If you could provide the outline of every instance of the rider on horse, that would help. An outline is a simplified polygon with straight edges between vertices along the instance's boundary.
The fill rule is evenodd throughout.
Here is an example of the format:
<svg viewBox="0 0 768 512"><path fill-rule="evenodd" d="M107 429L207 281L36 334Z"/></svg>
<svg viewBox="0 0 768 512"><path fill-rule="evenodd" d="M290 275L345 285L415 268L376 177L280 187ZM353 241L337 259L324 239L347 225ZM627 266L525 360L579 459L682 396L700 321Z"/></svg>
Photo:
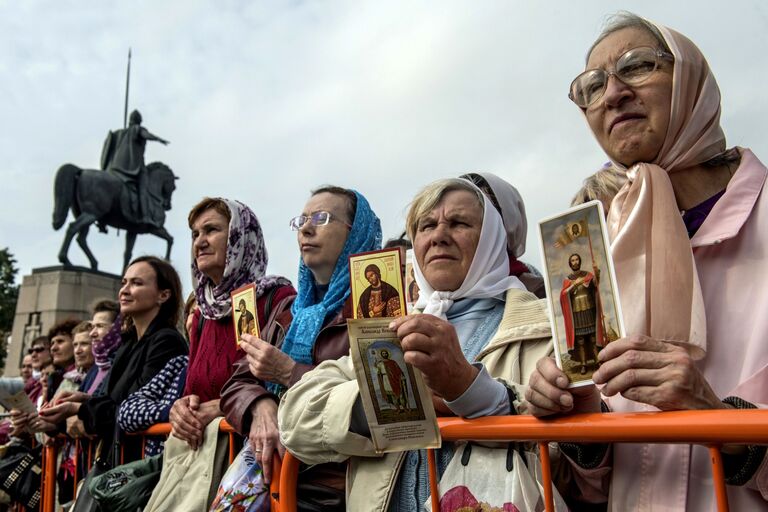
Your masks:
<svg viewBox="0 0 768 512"><path fill-rule="evenodd" d="M101 161L101 168L119 178L125 184L128 191L127 197L122 198L124 213L138 224L160 227L163 214L162 210L158 212L156 210L163 207L150 199L147 184L147 168L144 161L144 154L147 140L158 141L167 146L167 141L153 134L141 125L142 117L138 110L134 110L130 115L128 128L110 131L105 141Z"/></svg>

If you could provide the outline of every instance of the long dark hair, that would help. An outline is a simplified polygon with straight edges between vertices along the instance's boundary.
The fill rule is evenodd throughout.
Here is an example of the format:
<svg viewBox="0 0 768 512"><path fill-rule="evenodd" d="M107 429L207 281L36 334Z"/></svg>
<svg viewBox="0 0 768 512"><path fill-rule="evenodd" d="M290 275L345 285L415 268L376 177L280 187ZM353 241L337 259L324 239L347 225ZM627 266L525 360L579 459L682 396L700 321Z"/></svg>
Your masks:
<svg viewBox="0 0 768 512"><path fill-rule="evenodd" d="M178 323L182 306L182 296L180 279L177 272L171 264L166 261L154 256L141 256L130 262L129 266L142 262L149 264L153 269L155 273L157 286L159 290L170 290L170 297L162 304L156 318L162 325L169 327L176 328Z"/></svg>

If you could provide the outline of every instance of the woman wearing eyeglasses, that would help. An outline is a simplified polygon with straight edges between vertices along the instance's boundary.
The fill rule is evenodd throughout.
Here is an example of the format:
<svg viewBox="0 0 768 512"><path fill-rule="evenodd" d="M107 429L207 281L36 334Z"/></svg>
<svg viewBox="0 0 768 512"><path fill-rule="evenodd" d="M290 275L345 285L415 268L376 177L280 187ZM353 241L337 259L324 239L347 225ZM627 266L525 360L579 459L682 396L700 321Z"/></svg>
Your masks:
<svg viewBox="0 0 768 512"><path fill-rule="evenodd" d="M352 254L379 249L381 245L381 223L364 197L355 191L333 186L327 186L313 191L301 214L290 220L290 228L296 232L300 255L298 294L291 308L290 325L279 349L261 342L255 337L244 335L243 347L248 357L237 364L234 374L222 391L221 405L227 419L241 434L247 436L258 463L263 467L264 482L272 479L271 462L276 449L282 455L284 451L279 439L277 412L279 397L307 372L324 360L336 359L347 354L350 348L345 320L353 315L347 303L350 292L348 257ZM300 489L299 502L304 500L323 505L324 511L344 510L344 466L323 465L314 467L302 474L301 481L312 481L313 493Z"/></svg>
<svg viewBox="0 0 768 512"><path fill-rule="evenodd" d="M552 352L551 335L546 313L546 304L527 291L519 279L510 275L506 232L501 215L486 195L468 179L441 179L427 186L413 199L405 223L414 248L414 273L421 292L416 307L423 312L394 319L390 327L401 339L405 360L421 371L433 395L433 402L439 414L473 418L517 413L526 378L541 357ZM422 450L376 454L362 407L355 372L349 356L319 366L285 394L279 414L282 437L291 452L308 463L349 460L347 479L349 483L347 508L351 511L421 511L429 494L426 452ZM442 473L454 453L448 443L437 454L438 471ZM489 469L490 485L500 481ZM490 503L488 508L501 507L503 503Z"/></svg>
<svg viewBox="0 0 768 512"><path fill-rule="evenodd" d="M611 411L640 411L751 408L768 406L768 352L765 348L768 317L760 313L768 307L768 281L760 269L767 253L768 199L762 192L768 171L748 148L728 148L720 123L720 92L701 50L681 34L631 14L621 14L610 23L588 53L587 70L571 83L570 97L583 112L594 135L616 167L627 170L628 180L611 204L608 223L628 337L612 342L598 354L602 367L593 374ZM593 503L609 499L612 510L711 510L715 509L707 451L703 447L616 444L611 447L561 445L580 475L582 498ZM537 416L600 410L600 396L595 386L566 390L567 379L550 358L539 361L526 397ZM768 466L765 462L765 447L723 447L730 503L733 510L764 510L768 496Z"/></svg>

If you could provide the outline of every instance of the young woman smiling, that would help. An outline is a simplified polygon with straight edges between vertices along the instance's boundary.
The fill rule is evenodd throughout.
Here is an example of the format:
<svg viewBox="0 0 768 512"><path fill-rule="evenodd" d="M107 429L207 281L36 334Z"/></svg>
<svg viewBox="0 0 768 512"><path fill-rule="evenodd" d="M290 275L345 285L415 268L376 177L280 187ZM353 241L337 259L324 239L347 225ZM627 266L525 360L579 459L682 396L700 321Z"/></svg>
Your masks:
<svg viewBox="0 0 768 512"><path fill-rule="evenodd" d="M116 445L115 433L125 448L124 457L126 462L141 458L141 439L136 437L122 437L116 429L117 410L121 402L155 376L171 358L187 353L187 344L177 328L182 298L178 274L168 262L152 256L143 256L132 261L125 272L119 294L120 312L127 319L130 326L122 335L123 339L107 379L106 393L101 396L87 398L79 393L63 399L63 403L39 412L42 419L56 424L75 413L83 423L85 431L102 439L102 447L99 463L105 468L120 462L114 456L113 449Z"/></svg>

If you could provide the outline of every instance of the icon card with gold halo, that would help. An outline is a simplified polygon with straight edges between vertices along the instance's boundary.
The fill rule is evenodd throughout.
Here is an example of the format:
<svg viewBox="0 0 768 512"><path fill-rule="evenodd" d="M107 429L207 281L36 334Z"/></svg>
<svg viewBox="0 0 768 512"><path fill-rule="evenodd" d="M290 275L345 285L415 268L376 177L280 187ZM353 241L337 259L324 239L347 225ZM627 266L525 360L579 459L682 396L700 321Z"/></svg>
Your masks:
<svg viewBox="0 0 768 512"><path fill-rule="evenodd" d="M347 324L350 344L350 352L360 393L361 400L371 434L371 438L377 453L441 447L440 433L432 400L432 393L426 385L422 373L416 368L405 362L400 340L395 332L389 329L390 318L367 318L363 319L350 319Z"/></svg>
<svg viewBox="0 0 768 512"><path fill-rule="evenodd" d="M356 254L349 257L350 283L354 318L375 318L404 316L406 312L401 260L401 251L397 248L386 249Z"/></svg>
<svg viewBox="0 0 768 512"><path fill-rule="evenodd" d="M602 205L599 201L592 201L539 221L539 236L554 348L558 365L569 378L571 388L593 383L592 376L599 366L597 356L600 350L610 342L625 336L625 331Z"/></svg>
<svg viewBox="0 0 768 512"><path fill-rule="evenodd" d="M256 297L256 288L254 283L250 283L239 288L231 292L233 325L236 342L238 346L242 339L242 334L248 333L257 337L260 337Z"/></svg>
<svg viewBox="0 0 768 512"><path fill-rule="evenodd" d="M405 282L406 304L407 313L412 313L415 309L415 305L419 298L419 287L415 279L414 266L414 258L415 258L413 249L406 250L405 265Z"/></svg>

